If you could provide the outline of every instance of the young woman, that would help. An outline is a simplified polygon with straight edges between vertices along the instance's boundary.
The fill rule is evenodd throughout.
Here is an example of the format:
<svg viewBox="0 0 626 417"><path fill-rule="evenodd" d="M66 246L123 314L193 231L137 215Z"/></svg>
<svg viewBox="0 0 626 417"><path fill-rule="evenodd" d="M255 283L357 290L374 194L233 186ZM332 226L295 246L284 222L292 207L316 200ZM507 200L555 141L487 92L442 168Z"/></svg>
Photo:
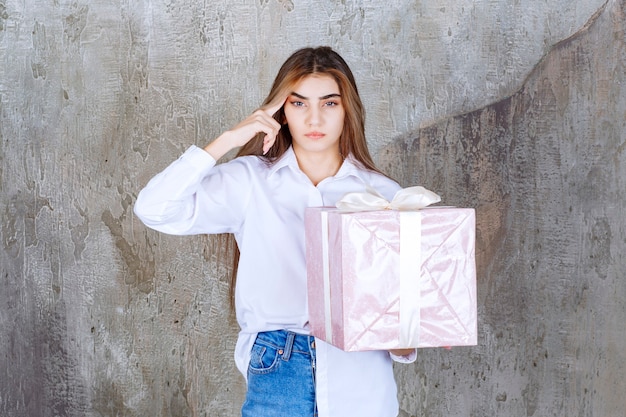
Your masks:
<svg viewBox="0 0 626 417"><path fill-rule="evenodd" d="M329 417L394 417L398 414L397 392L392 370L392 359L402 362L413 361L415 350L357 352L347 353L309 335L308 321L304 237L304 210L310 206L331 206L347 192L362 191L369 185L390 200L400 186L376 169L368 151L364 134L364 113L353 75L344 60L329 47L297 50L282 66L267 98L261 108L203 148L192 146L177 160L150 181L139 194L134 208L137 215L146 225L162 232L179 235L213 233L233 233L240 253L235 288L235 311L241 329L235 351L236 364L247 381L248 391L242 410L242 416ZM238 157L218 166L215 162L233 148L240 148Z"/></svg>

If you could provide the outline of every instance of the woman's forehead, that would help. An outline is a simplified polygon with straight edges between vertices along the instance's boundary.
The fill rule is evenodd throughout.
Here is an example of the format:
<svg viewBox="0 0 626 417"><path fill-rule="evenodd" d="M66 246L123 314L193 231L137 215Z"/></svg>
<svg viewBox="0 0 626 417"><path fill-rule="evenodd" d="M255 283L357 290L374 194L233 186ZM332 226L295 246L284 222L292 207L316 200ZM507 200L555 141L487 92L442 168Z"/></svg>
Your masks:
<svg viewBox="0 0 626 417"><path fill-rule="evenodd" d="M327 96L340 94L340 89L335 79L331 75L325 74L312 74L303 78L295 84L291 92L296 94L302 98L310 99L311 98L320 99Z"/></svg>

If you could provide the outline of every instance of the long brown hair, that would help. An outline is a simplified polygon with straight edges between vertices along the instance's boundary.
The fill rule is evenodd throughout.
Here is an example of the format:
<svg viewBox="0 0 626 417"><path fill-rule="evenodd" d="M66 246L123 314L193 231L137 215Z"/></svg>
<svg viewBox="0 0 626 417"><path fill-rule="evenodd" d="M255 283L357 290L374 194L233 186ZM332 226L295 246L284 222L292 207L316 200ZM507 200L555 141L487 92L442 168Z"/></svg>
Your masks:
<svg viewBox="0 0 626 417"><path fill-rule="evenodd" d="M358 91L354 77L349 67L342 57L328 46L322 46L315 48L304 48L296 51L284 62L277 75L270 91L261 108L267 107L280 98L288 96L292 92L295 85L305 78L312 75L329 75L333 77L339 88L339 92L342 98L342 104L345 110L344 125L339 141L339 150L343 157L350 155L362 168L381 173L375 166L368 149L365 136L365 112ZM238 150L237 156L256 155L270 163L274 162L282 156L292 144L292 137L286 122L283 107L272 116L283 125L272 147L264 156L262 149L264 134L259 134ZM229 239L232 246L234 256L231 278L230 295L231 307L234 307L234 292L238 263L240 254L232 234Z"/></svg>

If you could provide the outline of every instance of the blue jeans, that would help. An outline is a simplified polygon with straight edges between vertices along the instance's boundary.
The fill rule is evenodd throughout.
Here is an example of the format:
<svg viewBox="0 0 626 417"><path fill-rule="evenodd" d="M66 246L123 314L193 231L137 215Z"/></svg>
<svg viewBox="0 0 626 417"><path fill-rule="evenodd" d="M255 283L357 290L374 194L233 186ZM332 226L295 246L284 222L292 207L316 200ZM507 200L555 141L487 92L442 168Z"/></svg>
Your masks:
<svg viewBox="0 0 626 417"><path fill-rule="evenodd" d="M315 398L315 345L313 336L302 335L283 330L259 333L251 351L251 357L247 375L248 381L248 388L245 401L242 408L242 417L317 417Z"/></svg>

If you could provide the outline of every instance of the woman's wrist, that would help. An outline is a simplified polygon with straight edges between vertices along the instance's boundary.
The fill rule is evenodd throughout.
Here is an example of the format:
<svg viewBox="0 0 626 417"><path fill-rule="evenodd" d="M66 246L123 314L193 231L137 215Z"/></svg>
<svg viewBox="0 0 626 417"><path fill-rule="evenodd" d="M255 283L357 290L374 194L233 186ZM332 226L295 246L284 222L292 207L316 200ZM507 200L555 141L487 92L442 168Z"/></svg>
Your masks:
<svg viewBox="0 0 626 417"><path fill-rule="evenodd" d="M234 148L230 142L228 132L224 132L217 138L204 147L204 150L207 152L217 161L227 153Z"/></svg>

